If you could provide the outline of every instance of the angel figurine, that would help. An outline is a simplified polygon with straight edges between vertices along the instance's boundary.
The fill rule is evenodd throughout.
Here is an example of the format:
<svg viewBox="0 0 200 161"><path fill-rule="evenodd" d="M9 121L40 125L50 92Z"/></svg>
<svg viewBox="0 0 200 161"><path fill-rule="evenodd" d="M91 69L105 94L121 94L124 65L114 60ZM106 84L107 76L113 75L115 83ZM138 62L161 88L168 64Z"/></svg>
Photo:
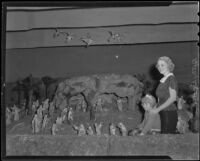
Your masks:
<svg viewBox="0 0 200 161"><path fill-rule="evenodd" d="M127 136L127 130L124 124L120 122L119 124L118 122L118 126L120 129L121 135L123 136Z"/></svg>
<svg viewBox="0 0 200 161"><path fill-rule="evenodd" d="M108 40L109 43L111 40L111 39L116 40L120 42L121 41L121 37L119 33L115 33L111 31L108 31L110 35L110 36Z"/></svg>
<svg viewBox="0 0 200 161"><path fill-rule="evenodd" d="M66 37L65 43L67 43L71 41L74 37L72 33L67 33L69 32L65 33Z"/></svg>
<svg viewBox="0 0 200 161"><path fill-rule="evenodd" d="M81 40L86 44L86 48L87 47L94 43L94 40L92 40L90 35L88 33L86 38L81 38Z"/></svg>

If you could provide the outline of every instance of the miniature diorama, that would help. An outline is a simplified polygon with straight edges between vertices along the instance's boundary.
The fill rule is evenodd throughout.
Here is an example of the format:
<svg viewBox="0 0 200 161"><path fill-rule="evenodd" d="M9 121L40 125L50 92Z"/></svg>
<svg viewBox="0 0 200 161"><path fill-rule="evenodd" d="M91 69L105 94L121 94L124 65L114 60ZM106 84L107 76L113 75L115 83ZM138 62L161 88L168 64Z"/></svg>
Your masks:
<svg viewBox="0 0 200 161"><path fill-rule="evenodd" d="M2 79L2 110L5 115L2 119L6 129L6 155L11 156L93 156L138 156L142 155L149 156L169 156L176 160L186 159L191 160L199 160L199 61L197 28L198 18L198 2L175 1L157 2L112 2L106 3L101 2L68 3L63 6L34 6L26 7L14 6L6 3L2 6L6 13L5 43L5 75Z"/></svg>

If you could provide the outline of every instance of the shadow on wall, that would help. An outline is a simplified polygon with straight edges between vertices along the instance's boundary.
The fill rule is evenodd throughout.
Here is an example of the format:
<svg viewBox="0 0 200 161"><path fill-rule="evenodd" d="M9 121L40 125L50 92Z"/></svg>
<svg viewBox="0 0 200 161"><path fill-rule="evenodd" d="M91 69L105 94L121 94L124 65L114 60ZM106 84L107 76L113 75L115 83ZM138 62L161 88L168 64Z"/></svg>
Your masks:
<svg viewBox="0 0 200 161"><path fill-rule="evenodd" d="M156 67L156 63L150 65L148 73L150 77L153 81L154 82L153 85L153 89L152 93L155 97L156 94L155 94L157 86L158 86L159 82L159 80L163 77L161 73L160 75L160 73L157 69Z"/></svg>

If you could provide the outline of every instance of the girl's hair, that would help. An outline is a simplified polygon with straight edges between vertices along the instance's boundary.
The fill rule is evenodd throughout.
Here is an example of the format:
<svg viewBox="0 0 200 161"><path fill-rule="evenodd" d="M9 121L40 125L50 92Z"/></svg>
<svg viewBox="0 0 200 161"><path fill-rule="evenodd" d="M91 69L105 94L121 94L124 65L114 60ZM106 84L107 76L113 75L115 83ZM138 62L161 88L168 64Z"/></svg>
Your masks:
<svg viewBox="0 0 200 161"><path fill-rule="evenodd" d="M148 103L152 106L150 107L154 107L156 105L156 101L155 97L149 94L148 94L144 96L141 101L143 105L143 103Z"/></svg>
<svg viewBox="0 0 200 161"><path fill-rule="evenodd" d="M173 72L175 65L174 64L170 58L166 56L163 56L159 58L157 62L160 60L161 60L165 62L166 62L167 65L170 72ZM158 68L158 64L156 64L156 68Z"/></svg>

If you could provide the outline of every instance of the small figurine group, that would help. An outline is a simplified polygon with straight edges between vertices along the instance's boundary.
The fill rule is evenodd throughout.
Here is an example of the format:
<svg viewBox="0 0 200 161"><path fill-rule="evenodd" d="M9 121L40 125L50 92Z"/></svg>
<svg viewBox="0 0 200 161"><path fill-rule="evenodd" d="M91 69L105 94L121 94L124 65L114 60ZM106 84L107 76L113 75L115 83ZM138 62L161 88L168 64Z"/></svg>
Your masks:
<svg viewBox="0 0 200 161"><path fill-rule="evenodd" d="M67 119L68 122L72 122L73 120L73 111L72 107L66 107L62 110L61 114L62 122L65 122Z"/></svg>
<svg viewBox="0 0 200 161"><path fill-rule="evenodd" d="M47 126L48 123L50 119L48 116L50 115L50 116L52 115L52 111L49 111L53 109L54 111L54 103L52 102L49 103L49 99L47 98L48 99L44 100L40 105L38 100L37 99L34 103L33 101L32 108L33 112L35 113L32 121L32 131L33 133L37 133L41 131L41 130L44 131Z"/></svg>
<svg viewBox="0 0 200 161"><path fill-rule="evenodd" d="M77 131L77 135L79 136L88 135L92 135L101 136L102 134L102 127L103 123L101 121L99 124L97 123L94 124L94 132L91 126L88 126L88 128L84 128L86 127L82 124L80 124L80 126L73 125L73 128ZM112 122L109 126L109 132L111 136L115 136L117 135L116 133L117 127L119 128L121 136L127 136L127 130L125 126L122 122L119 123L115 126Z"/></svg>
<svg viewBox="0 0 200 161"><path fill-rule="evenodd" d="M122 112L124 107L123 108L123 103L125 102L128 103L126 102L128 101L123 98L118 97L116 103L117 101L117 107L119 112Z"/></svg>
<svg viewBox="0 0 200 161"><path fill-rule="evenodd" d="M76 108L79 112L80 111L86 112L87 108L87 104L85 100L83 99L81 100L77 103Z"/></svg>
<svg viewBox="0 0 200 161"><path fill-rule="evenodd" d="M80 124L80 126L73 125L74 130L78 131L77 132L78 137L79 136L90 135L90 136L94 135L94 132L91 126L88 126L86 129L85 126L82 124ZM100 124L95 123L94 125L94 129L97 136L100 136L101 134L102 122L98 123Z"/></svg>
<svg viewBox="0 0 200 161"><path fill-rule="evenodd" d="M116 131L118 127L121 135L122 136L127 136L127 130L125 126L122 122L118 123L116 126L112 123L110 124L109 129L110 135L114 136L118 135L116 133Z"/></svg>
<svg viewBox="0 0 200 161"><path fill-rule="evenodd" d="M93 111L97 112L101 112L103 109L103 103L104 103L102 99L100 98L98 98L94 104L94 108L95 110Z"/></svg>
<svg viewBox="0 0 200 161"><path fill-rule="evenodd" d="M59 127L63 124L62 123L66 121L66 120L72 124L73 118L73 111L72 107L66 107L62 110L61 115L59 118L58 116L55 122L52 126L51 133L52 131L52 135L57 135L55 134L59 131Z"/></svg>

